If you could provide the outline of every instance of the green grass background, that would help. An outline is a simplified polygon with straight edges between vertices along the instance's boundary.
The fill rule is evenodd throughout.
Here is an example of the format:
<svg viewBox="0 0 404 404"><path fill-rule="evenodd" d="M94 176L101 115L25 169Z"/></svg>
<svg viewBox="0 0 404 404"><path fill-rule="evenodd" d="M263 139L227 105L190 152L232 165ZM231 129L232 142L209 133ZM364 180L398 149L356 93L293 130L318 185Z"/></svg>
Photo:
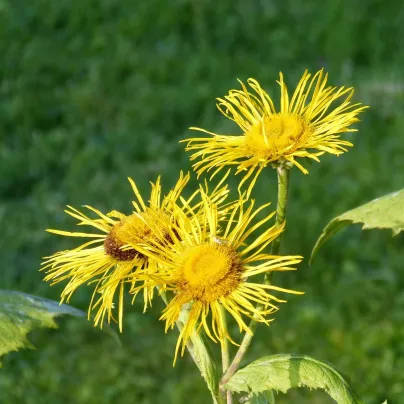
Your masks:
<svg viewBox="0 0 404 404"><path fill-rule="evenodd" d="M133 176L145 196L149 190L148 182L162 172L166 189L173 185L180 169L190 170L189 160L178 141L191 135L188 126L199 126L224 133L239 130L216 111L214 98L238 86L236 79L257 78L276 100L279 93L275 82L281 69L292 89L306 67L313 71L325 66L333 85L355 85L355 99L371 106L357 126L360 132L347 136L356 146L342 157L324 156L320 164L312 165L308 177L293 169L287 231L283 251L307 257L321 229L333 216L383 194L404 187L404 23L404 11L400 1L356 0L328 1L214 0L55 0L0 0L0 287L58 299L62 285L49 288L38 271L42 256L76 245L73 241L46 234L45 227L73 229L73 223L63 212L64 205L90 204L102 210L118 209L129 213L132 196L126 177ZM366 403L404 403L404 252L402 235L392 238L389 231L367 231L351 228L326 244L310 268L306 258L297 272L276 275L277 284L306 291L305 296L293 298L283 306L271 328L260 327L248 360L272 353L291 352L310 355L332 363L347 376ZM141 306L127 307L120 347L108 334L95 329L84 320L62 319L59 329L34 331L30 336L37 349L13 353L4 358L0 376L0 402L29 404L56 403L208 403L209 395L188 355L172 368L176 332L166 335L157 315L162 306L157 302L150 315L141 314ZM278 403L327 403L331 401L322 392L297 390L278 395ZM253 193L260 203L275 197L276 177L271 169L262 174ZM82 287L71 303L86 311L91 290Z"/></svg>

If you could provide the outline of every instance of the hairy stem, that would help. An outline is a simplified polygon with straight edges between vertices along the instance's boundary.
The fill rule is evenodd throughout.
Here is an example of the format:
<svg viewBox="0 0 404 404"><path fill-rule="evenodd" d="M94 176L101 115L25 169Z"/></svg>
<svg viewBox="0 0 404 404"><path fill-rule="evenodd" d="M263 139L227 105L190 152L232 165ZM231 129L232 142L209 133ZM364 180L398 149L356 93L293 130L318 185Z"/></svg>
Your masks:
<svg viewBox="0 0 404 404"><path fill-rule="evenodd" d="M230 363L229 348L229 344L227 338L221 342L222 369L224 375L225 374L228 368ZM232 404L233 402L232 396L232 392L229 390L226 391L222 389L222 394L226 396L226 400L227 404ZM224 309L222 308L221 308L223 319L224 322L226 327L225 328L227 329L226 313Z"/></svg>
<svg viewBox="0 0 404 404"><path fill-rule="evenodd" d="M226 372L229 366L230 363L228 341L227 339L221 343L222 364L222 368L224 374Z"/></svg>
<svg viewBox="0 0 404 404"><path fill-rule="evenodd" d="M230 364L229 349L229 344L227 339L225 339L221 344L222 362L222 366L223 374L225 374ZM232 396L232 392L229 390L226 391L222 389L222 394L224 395L225 393L226 397L226 403L228 404L232 404L233 402Z"/></svg>
<svg viewBox="0 0 404 404"><path fill-rule="evenodd" d="M224 339L221 343L221 348L222 366L222 370L224 374L227 370L229 366L230 361L229 354L229 344L227 339ZM227 325L226 314L223 308L221 307L222 314L224 323L225 325L225 329L227 329Z"/></svg>
<svg viewBox="0 0 404 404"><path fill-rule="evenodd" d="M278 195L276 215L276 225L281 225L285 221L288 196L288 192L289 178L290 174L289 169L283 166L279 166L277 169L278 179ZM271 254L276 256L279 252L280 246L282 233L271 243Z"/></svg>
<svg viewBox="0 0 404 404"><path fill-rule="evenodd" d="M281 225L285 220L288 195L289 175L289 169L282 165L277 168L278 182L278 194L276 216L276 225ZM239 368L240 364L250 345L258 322L253 318L249 325L250 333L245 333L244 337L236 354L227 370L224 374L220 382L220 386L224 386L226 384ZM279 252L281 239L281 234L271 243L271 254L276 256ZM265 283L270 283L270 273L267 273L265 277Z"/></svg>

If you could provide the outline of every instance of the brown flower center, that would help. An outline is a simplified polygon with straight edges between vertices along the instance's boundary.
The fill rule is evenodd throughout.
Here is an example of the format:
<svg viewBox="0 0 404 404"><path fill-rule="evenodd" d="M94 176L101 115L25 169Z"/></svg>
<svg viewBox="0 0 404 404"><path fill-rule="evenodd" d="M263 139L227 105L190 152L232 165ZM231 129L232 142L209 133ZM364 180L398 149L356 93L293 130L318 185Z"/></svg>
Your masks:
<svg viewBox="0 0 404 404"><path fill-rule="evenodd" d="M136 258L142 258L144 255L134 249L122 249L127 243L117 237L117 227L123 226L123 222L119 222L113 227L107 236L104 242L104 248L106 253L119 261L130 261Z"/></svg>
<svg viewBox="0 0 404 404"><path fill-rule="evenodd" d="M112 227L104 242L104 248L106 253L119 261L130 261L136 258L141 259L147 259L141 252L136 250L136 244L146 244L149 242L155 242L162 238L168 241L169 237L162 224L157 223L158 232L153 231L149 224L156 225L156 216L148 212L144 212L140 214L135 213L126 217Z"/></svg>

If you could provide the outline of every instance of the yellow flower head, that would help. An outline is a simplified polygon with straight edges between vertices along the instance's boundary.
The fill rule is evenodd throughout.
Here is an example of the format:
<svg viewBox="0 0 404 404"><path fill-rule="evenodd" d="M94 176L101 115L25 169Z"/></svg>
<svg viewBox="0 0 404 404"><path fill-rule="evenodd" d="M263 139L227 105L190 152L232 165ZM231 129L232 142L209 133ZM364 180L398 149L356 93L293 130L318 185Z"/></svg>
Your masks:
<svg viewBox="0 0 404 404"><path fill-rule="evenodd" d="M302 256L275 256L262 252L283 230L285 225L267 228L249 244L245 243L248 236L264 225L273 217L274 212L252 226L252 221L267 204L254 211L254 200L245 208L246 200L242 198L227 211L228 216L224 218L218 212L217 205L201 190L203 205L203 218L195 221L179 212L175 215L182 218L170 232L171 244L156 244L141 251L155 263L155 275L150 267L147 275L164 290L174 291L174 297L168 304L161 317L166 323L166 331L174 326L183 308L190 304L189 315L179 336L176 351L176 357L180 346L182 354L188 340L195 329L203 328L211 340L223 342L226 338L232 341L228 333L224 319L224 310L234 317L241 331L251 332L243 316L268 324L271 320L266 317L277 310L276 303L283 301L270 294L270 290L299 293L272 285L263 284L249 279L254 276L272 271L294 270L290 265L300 263Z"/></svg>
<svg viewBox="0 0 404 404"><path fill-rule="evenodd" d="M106 215L90 206L84 206L99 216L95 220L69 205L65 212L79 221L78 225L86 225L97 229L100 233L71 232L50 229L46 231L65 236L92 239L72 250L59 252L49 257L43 262L41 270L46 270L47 274L45 280L50 281L54 284L66 279L70 280L61 294L61 301L68 301L79 286L86 284L95 284L93 296L89 309L89 317L92 310L97 309L94 322L102 326L106 314L109 321L114 318L113 312L116 293L119 289L118 308L118 319L120 330L122 330L124 283L129 282L132 288L136 283L141 282L143 286L145 310L153 297L153 287L149 287L148 281L143 278L137 276L140 270L146 270L148 263L148 258L135 248L138 243L146 244L151 243L156 244L169 241L169 234L167 229L174 220L172 206L181 198L181 194L190 177L181 173L176 185L165 197L161 198L160 177L152 187L148 206L143 200L133 180L128 178L137 200L133 202L135 210L132 214L128 215L113 211ZM220 200L227 190L215 190L215 196ZM153 232L150 225L151 221L155 222ZM188 202L195 198L194 193ZM154 220L158 215L159 221Z"/></svg>
<svg viewBox="0 0 404 404"><path fill-rule="evenodd" d="M272 100L256 80L250 78L247 82L254 92L250 93L241 81L242 90L230 90L229 94L223 98L218 98L218 108L228 118L234 121L244 133L240 136L220 135L198 128L191 128L214 136L207 138L192 138L184 140L188 142L186 151L198 150L191 156L191 160L203 158L193 166L198 174L214 169L213 176L226 165L238 165L238 172L248 170L240 185L255 173L250 190L259 174L269 163L280 164L288 162L292 165L296 165L304 174L309 173L296 159L304 157L319 161L318 157L326 152L336 155L343 154L352 143L340 139L339 133L357 131L349 126L358 121L357 115L368 107L350 103L354 92L353 88L327 86L327 75L321 70L312 77L306 69L290 99L282 73L278 82L281 90L280 110L277 111Z"/></svg>

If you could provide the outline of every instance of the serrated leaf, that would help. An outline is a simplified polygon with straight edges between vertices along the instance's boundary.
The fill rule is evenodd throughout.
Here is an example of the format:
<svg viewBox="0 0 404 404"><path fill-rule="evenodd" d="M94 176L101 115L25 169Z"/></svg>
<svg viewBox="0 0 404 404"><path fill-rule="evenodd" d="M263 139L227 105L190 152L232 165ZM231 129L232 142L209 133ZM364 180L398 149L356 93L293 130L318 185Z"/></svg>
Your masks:
<svg viewBox="0 0 404 404"><path fill-rule="evenodd" d="M391 229L394 236L404 230L404 189L389 194L374 200L342 214L336 217L327 224L317 241L312 251L310 259L310 263L319 249L326 241L340 230L353 223L363 223L362 229L370 229L374 228L387 229Z"/></svg>
<svg viewBox="0 0 404 404"><path fill-rule="evenodd" d="M337 370L330 365L307 356L284 354L268 356L255 361L238 371L228 382L225 387L235 392L249 392L254 394L263 392L267 390L274 390L286 393L289 389L299 387L307 387L317 389L322 389L334 399L339 404L363 404L353 391L347 382Z"/></svg>
<svg viewBox="0 0 404 404"><path fill-rule="evenodd" d="M75 308L47 299L15 291L0 290L0 357L5 354L11 351L16 351L21 348L32 347L27 338L27 335L32 329L41 327L58 328L54 318L58 316L67 314L77 316L85 316L85 313Z"/></svg>

